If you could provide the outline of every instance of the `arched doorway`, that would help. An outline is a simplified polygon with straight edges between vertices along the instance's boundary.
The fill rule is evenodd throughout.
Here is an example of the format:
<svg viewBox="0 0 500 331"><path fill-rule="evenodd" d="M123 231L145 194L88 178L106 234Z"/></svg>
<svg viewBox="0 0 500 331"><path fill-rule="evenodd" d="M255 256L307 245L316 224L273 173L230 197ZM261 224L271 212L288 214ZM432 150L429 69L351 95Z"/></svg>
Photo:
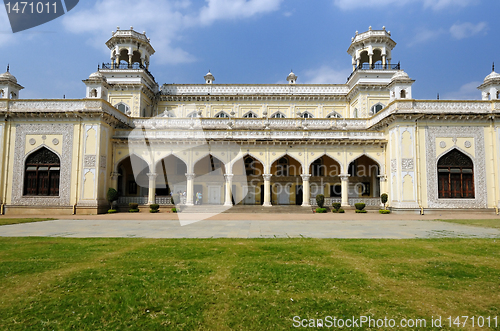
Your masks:
<svg viewBox="0 0 500 331"><path fill-rule="evenodd" d="M467 198L472 199L475 197L474 188L474 171L473 162L470 157L469 157L457 149L454 149L443 155L438 161L437 167L438 175L438 198L450 198L454 199Z"/></svg>
<svg viewBox="0 0 500 331"><path fill-rule="evenodd" d="M25 164L24 191L24 196L59 196L60 171L60 158L55 153L44 147L42 147L27 157Z"/></svg>
<svg viewBox="0 0 500 331"><path fill-rule="evenodd" d="M260 161L250 155L246 155L241 159L237 160L232 166L233 180L232 190L233 202L246 205L258 205L263 203L263 179L264 167Z"/></svg>
<svg viewBox="0 0 500 331"><path fill-rule="evenodd" d="M272 180L271 193L272 205L285 205L296 204L296 192L302 190L302 179L300 175L302 174L302 167L300 162L289 155L285 155L274 161L271 167Z"/></svg>
<svg viewBox="0 0 500 331"><path fill-rule="evenodd" d="M119 204L126 204L131 203L147 204L148 198L148 193L149 179L147 175L149 172L149 166L146 161L134 154L132 154L121 161L117 167L118 174L119 172L117 189L119 196Z"/></svg>
<svg viewBox="0 0 500 331"><path fill-rule="evenodd" d="M325 205L331 205L331 202L341 202L341 183L340 178L341 168L339 163L327 155L323 155L312 162L309 168L309 174L311 174L310 183L310 190L311 198L315 198L317 194L322 194L326 197Z"/></svg>
<svg viewBox="0 0 500 331"><path fill-rule="evenodd" d="M201 192L202 198L201 203L206 204L220 205L224 203L225 173L225 166L223 162L213 155L209 154L195 163L194 170L195 176L193 190L193 201L196 201L196 194Z"/></svg>
<svg viewBox="0 0 500 331"><path fill-rule="evenodd" d="M350 175L349 180L349 198L357 198L361 202L363 198L366 199L366 204L369 205L368 201L371 198L380 198L380 182L378 176L380 171L377 163L369 157L365 155L362 155L349 164L348 173ZM374 199L373 203L377 206L380 202Z"/></svg>
<svg viewBox="0 0 500 331"><path fill-rule="evenodd" d="M187 190L186 183L186 179L187 167L184 161L174 155L169 155L161 160L156 164L155 171L157 175L155 185L156 202L160 204L164 204L168 202L169 198L168 197L173 194L178 194L180 195Z"/></svg>

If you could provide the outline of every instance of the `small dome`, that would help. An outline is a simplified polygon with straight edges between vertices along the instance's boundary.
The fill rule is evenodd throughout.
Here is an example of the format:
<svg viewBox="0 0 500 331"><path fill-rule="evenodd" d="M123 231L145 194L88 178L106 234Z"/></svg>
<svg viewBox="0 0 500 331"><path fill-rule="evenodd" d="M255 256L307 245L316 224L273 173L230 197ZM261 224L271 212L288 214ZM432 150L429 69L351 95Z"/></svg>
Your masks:
<svg viewBox="0 0 500 331"><path fill-rule="evenodd" d="M291 84L295 84L295 81L296 83L298 77L293 73L293 69L287 77L286 80Z"/></svg>
<svg viewBox="0 0 500 331"><path fill-rule="evenodd" d="M398 80L410 80L410 78L408 74L402 70L400 70L394 74L391 79L391 81Z"/></svg>
<svg viewBox="0 0 500 331"><path fill-rule="evenodd" d="M17 80L16 77L9 73L11 72L8 71L0 75L0 80L6 80L17 84Z"/></svg>
<svg viewBox="0 0 500 331"><path fill-rule="evenodd" d="M490 81L491 80L498 79L500 78L500 74L495 72L496 71L492 71L489 75L485 77L484 82Z"/></svg>
<svg viewBox="0 0 500 331"><path fill-rule="evenodd" d="M93 73L89 76L89 79L101 79L106 81L106 80L105 76L101 73L99 72L101 71L97 71Z"/></svg>

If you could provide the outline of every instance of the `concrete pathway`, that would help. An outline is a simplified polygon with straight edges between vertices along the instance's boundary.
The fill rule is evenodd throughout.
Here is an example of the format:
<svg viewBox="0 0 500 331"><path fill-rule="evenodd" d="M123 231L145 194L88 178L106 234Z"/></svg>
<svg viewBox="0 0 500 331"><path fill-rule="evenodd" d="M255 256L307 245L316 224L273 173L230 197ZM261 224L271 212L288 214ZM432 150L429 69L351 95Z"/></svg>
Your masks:
<svg viewBox="0 0 500 331"><path fill-rule="evenodd" d="M0 226L0 236L9 237L41 236L48 237L75 237L79 238L102 237L132 237L155 238L280 238L295 237L328 238L392 238L396 239L423 238L461 237L470 238L500 238L500 230L435 221L415 220L290 220L284 217L272 221L260 220L206 220L182 226L178 220L101 220L97 219L71 220L60 220Z"/></svg>

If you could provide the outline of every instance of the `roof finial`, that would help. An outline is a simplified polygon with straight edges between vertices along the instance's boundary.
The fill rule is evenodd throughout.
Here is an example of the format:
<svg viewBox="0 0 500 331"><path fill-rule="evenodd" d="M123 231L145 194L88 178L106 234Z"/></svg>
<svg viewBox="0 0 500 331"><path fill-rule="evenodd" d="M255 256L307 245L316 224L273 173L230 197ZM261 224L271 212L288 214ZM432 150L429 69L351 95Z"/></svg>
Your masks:
<svg viewBox="0 0 500 331"><path fill-rule="evenodd" d="M7 72L9 72L10 68L10 64L8 64L7 67Z"/></svg>
<svg viewBox="0 0 500 331"><path fill-rule="evenodd" d="M440 99L439 94L438 92L437 94L437 100L439 100Z"/></svg>
<svg viewBox="0 0 500 331"><path fill-rule="evenodd" d="M496 71L495 70L495 65L493 61L492 68L492 72Z"/></svg>

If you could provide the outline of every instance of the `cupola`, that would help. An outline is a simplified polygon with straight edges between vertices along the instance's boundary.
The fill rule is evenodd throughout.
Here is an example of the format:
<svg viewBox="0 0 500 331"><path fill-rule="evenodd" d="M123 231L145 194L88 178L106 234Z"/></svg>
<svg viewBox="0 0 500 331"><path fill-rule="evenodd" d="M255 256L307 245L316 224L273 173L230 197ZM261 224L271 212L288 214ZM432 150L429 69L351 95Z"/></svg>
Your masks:
<svg viewBox="0 0 500 331"><path fill-rule="evenodd" d="M209 69L209 71L204 77L206 84L213 84L214 80L215 82L215 77L213 75L210 71Z"/></svg>
<svg viewBox="0 0 500 331"><path fill-rule="evenodd" d="M92 98L103 99L107 101L108 95L108 90L109 86L106 78L99 70L90 75L88 79L82 81L86 84L86 98Z"/></svg>
<svg viewBox="0 0 500 331"><path fill-rule="evenodd" d="M402 70L398 70L392 77L390 83L388 84L388 88L390 92L390 101L397 99L412 99L412 91L411 89L412 85L415 81L410 78L407 73Z"/></svg>
<svg viewBox="0 0 500 331"><path fill-rule="evenodd" d="M296 82L298 78L293 72L293 71L292 69L289 75L288 75L286 80L287 80L289 84L296 84Z"/></svg>
<svg viewBox="0 0 500 331"><path fill-rule="evenodd" d="M0 99L18 99L20 90L24 89L24 87L18 84L16 77L11 74L9 66L7 66L7 71L0 75Z"/></svg>
<svg viewBox="0 0 500 331"><path fill-rule="evenodd" d="M494 64L492 65L492 71L489 75L485 77L484 82L478 88L482 93L482 100L500 100L500 74L495 72Z"/></svg>

